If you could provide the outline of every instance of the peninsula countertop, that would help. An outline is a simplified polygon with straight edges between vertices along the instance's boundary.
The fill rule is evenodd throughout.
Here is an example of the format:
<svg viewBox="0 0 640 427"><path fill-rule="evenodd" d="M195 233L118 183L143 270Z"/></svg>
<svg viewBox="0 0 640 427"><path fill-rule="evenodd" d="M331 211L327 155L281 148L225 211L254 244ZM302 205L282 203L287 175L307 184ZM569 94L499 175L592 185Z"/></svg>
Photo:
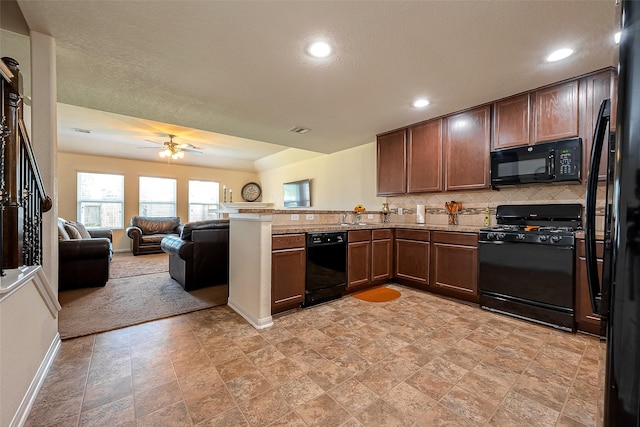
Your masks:
<svg viewBox="0 0 640 427"><path fill-rule="evenodd" d="M367 223L360 225L319 224L297 225L284 225L272 226L272 235L314 232L325 232L361 230L374 229L387 229L391 228L398 229L410 229L430 231L437 231L460 232L477 233L481 227L477 226L453 225L405 223Z"/></svg>

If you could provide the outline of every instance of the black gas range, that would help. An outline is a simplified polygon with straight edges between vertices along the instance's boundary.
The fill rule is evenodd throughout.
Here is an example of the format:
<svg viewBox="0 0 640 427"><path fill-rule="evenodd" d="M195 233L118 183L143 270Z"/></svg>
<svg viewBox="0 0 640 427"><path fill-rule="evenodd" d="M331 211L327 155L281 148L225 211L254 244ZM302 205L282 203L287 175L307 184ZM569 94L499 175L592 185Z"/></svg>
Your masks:
<svg viewBox="0 0 640 427"><path fill-rule="evenodd" d="M496 227L482 228L479 235L479 281L480 301L482 308L498 312L567 330L574 330L575 231L582 228L581 214L582 206L578 204L551 204L547 205L501 205L496 208Z"/></svg>
<svg viewBox="0 0 640 427"><path fill-rule="evenodd" d="M480 239L486 241L520 242L527 243L551 245L574 245L575 241L574 237L576 229L572 227L544 226L501 225L493 227L480 229Z"/></svg>

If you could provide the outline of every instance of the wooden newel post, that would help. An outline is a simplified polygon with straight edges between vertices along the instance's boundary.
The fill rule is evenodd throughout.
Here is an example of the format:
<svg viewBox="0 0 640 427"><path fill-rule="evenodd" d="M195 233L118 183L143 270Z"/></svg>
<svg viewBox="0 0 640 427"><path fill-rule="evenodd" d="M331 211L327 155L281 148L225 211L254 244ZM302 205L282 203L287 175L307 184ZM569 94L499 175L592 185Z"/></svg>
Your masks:
<svg viewBox="0 0 640 427"><path fill-rule="evenodd" d="M20 149L19 124L22 117L22 99L20 95L20 74L18 62L11 58L6 57L1 58L13 74L10 84L5 86L3 112L6 120L5 125L8 131L8 135L4 140L4 146L0 158L0 194L2 194L2 202L4 207L2 228L3 240L3 269L13 269L23 265L23 238L21 225L23 222L21 204L21 190L19 186L19 163Z"/></svg>

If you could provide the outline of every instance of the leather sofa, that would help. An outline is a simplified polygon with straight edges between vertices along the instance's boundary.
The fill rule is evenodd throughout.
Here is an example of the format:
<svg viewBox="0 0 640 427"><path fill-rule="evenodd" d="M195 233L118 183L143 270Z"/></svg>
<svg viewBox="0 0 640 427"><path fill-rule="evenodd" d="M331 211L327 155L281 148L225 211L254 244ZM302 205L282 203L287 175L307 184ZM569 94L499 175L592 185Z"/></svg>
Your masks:
<svg viewBox="0 0 640 427"><path fill-rule="evenodd" d="M215 285L228 284L229 268L229 220L210 220L204 221L187 223L182 228L179 236L170 235L163 238L161 242L162 250L169 254L169 272L171 277L178 282L188 291Z"/></svg>
<svg viewBox="0 0 640 427"><path fill-rule="evenodd" d="M131 240L131 251L133 255L157 253L162 253L161 244L162 239L169 235L179 236L180 232L180 217L155 217L133 216L131 219L130 225L126 230L126 234Z"/></svg>
<svg viewBox="0 0 640 427"><path fill-rule="evenodd" d="M64 290L88 287L103 287L109 279L109 269L112 256L112 231L107 229L87 230L82 224L58 218L59 253L58 274L58 290Z"/></svg>

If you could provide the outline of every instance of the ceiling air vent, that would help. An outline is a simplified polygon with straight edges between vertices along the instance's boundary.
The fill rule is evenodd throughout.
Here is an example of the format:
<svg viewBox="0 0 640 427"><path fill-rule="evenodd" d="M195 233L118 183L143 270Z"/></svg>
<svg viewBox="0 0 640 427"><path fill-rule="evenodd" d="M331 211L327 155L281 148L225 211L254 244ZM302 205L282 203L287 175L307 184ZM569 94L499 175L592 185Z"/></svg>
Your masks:
<svg viewBox="0 0 640 427"><path fill-rule="evenodd" d="M79 133L91 134L91 130L78 128L72 128L73 131Z"/></svg>
<svg viewBox="0 0 640 427"><path fill-rule="evenodd" d="M310 131L310 129L298 126L295 126L288 130L291 132L294 132L300 134L304 134Z"/></svg>

